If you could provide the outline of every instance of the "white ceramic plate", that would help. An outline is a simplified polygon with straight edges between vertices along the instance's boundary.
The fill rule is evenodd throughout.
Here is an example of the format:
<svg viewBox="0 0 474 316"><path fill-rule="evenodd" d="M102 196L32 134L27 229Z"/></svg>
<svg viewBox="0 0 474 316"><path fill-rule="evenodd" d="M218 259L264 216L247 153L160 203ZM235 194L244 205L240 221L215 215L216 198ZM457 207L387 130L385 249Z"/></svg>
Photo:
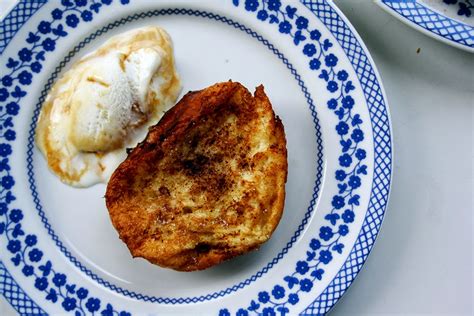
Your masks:
<svg viewBox="0 0 474 316"><path fill-rule="evenodd" d="M453 46L470 52L474 52L474 0L411 0L407 1L393 0L376 0L376 3L383 9L401 21L421 32L431 37Z"/></svg>
<svg viewBox="0 0 474 316"><path fill-rule="evenodd" d="M372 247L381 225L389 194L392 163L392 151L389 115L382 86L367 50L347 20L332 3L324 1L287 2L278 0L188 1L63 0L46 3L19 3L2 23L1 43L0 82L0 183L0 290L13 307L24 313L128 315L126 313L231 315L297 313L322 314L328 311L348 288L360 269ZM285 213L271 240L256 251L202 272L182 273L154 266L142 259L133 259L111 225L103 198L105 186L99 185L86 189L75 189L62 184L48 169L34 142L36 120L45 96L52 84L71 64L115 34L150 23L160 25L170 33L174 42L177 66L182 78L185 91L202 88L216 82L230 79L241 82L251 89L263 82L277 114L283 121L287 135L289 167Z"/></svg>

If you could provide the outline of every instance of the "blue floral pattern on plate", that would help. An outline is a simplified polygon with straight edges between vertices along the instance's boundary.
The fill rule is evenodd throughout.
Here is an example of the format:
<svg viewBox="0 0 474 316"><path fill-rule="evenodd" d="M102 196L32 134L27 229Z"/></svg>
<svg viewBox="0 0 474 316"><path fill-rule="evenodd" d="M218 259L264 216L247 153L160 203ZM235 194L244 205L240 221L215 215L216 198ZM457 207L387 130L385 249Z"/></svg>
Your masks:
<svg viewBox="0 0 474 316"><path fill-rule="evenodd" d="M302 294L310 292L315 282L322 279L325 271L325 266L344 249L343 237L347 235L355 216L354 208L358 206L360 197L357 192L367 172L367 165L363 163L367 156L366 150L362 146L365 136L361 128L363 121L360 115L353 111L355 103L350 92L355 89L348 72L338 67L338 57L330 52L333 44L328 38L323 38L318 30L308 28L309 20L290 5L283 6L280 0L251 1L232 0L235 6L244 6L247 12L252 13L262 22L275 25L280 33L287 35L294 45L301 48L302 54L306 56L309 68L322 80L326 83L326 88L333 96L326 105L338 119L338 124L334 128L340 138L341 155L338 160L340 167L333 176L337 181L337 192L332 199L332 208L325 217L327 223L321 227L317 236L310 241L306 257L297 261L292 274L285 276L282 281L261 292L245 307L240 308L234 313L246 316L249 312L268 315L289 313L289 307L298 303ZM9 142L16 140L16 134L13 128L12 117L19 113L19 101L27 95L26 87L31 84L34 74L41 72L43 62L47 53L55 50L57 39L65 36L80 23L86 23L92 20L104 5L108 5L113 1L107 0L88 2L84 0L69 1L62 0L62 8L51 12L52 19L40 22L37 31L28 33L27 43L31 45L18 50L18 58L9 58L7 63L10 73L1 77L0 100L5 106L0 109L1 137L5 140L0 145L0 167L2 188L0 192L0 216L4 217L0 225L0 235L4 234L8 242L7 249L11 254L11 260L15 266L21 267L23 275L34 278L34 287L45 294L47 300L61 305L64 310L79 315L98 312L103 315L129 315L128 311L115 311L111 304L105 304L98 298L90 296L87 289L68 282L67 275L53 269L51 261L45 259L42 251L37 247L38 239L36 235L25 233L21 224L24 215L22 210L10 208L11 202L17 198L10 192L16 182L10 174L9 156L13 153ZM220 314L225 315L230 313L228 308L222 308ZM121 0L121 4L128 4L127 0Z"/></svg>

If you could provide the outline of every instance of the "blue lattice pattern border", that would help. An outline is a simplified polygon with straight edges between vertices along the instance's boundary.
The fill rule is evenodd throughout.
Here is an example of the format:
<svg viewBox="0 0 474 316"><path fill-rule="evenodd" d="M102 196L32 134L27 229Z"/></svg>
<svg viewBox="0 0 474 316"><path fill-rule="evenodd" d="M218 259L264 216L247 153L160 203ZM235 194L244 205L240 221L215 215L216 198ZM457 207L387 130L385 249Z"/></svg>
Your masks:
<svg viewBox="0 0 474 316"><path fill-rule="evenodd" d="M303 311L302 315L322 315L328 312L345 292L357 275L370 252L381 226L389 196L392 167L392 148L389 116L382 89L372 65L363 48L350 29L337 12L328 4L316 1L301 0L332 32L352 63L358 76L368 102L374 136L374 154L375 166L372 191L368 211L358 238L348 258L339 272L334 279L319 297Z"/></svg>
<svg viewBox="0 0 474 316"><path fill-rule="evenodd" d="M18 311L20 315L46 315L43 309L40 308L24 291L17 283L5 267L3 263L0 260L0 295L3 295L8 302Z"/></svg>
<svg viewBox="0 0 474 316"><path fill-rule="evenodd" d="M428 32L445 39L469 50L474 52L474 27L443 15L433 10L417 1L385 0L381 0L381 3L397 14L400 15Z"/></svg>
<svg viewBox="0 0 474 316"><path fill-rule="evenodd" d="M335 113L340 117L341 120L345 115L349 115L349 118L352 118L350 108L352 108L352 103L345 103L345 100L342 94L343 87L346 93L347 94L351 89L352 91L351 86L348 82L344 83L345 80L347 80L347 73L343 75L341 71L340 70L337 74L337 79L341 81L340 82L339 86L341 87L341 100L337 99L333 99L333 102L328 102L328 105L331 110L332 106L336 106L339 102L343 102L342 103L341 111L339 108ZM337 58L335 59L331 56L328 60L326 57L326 66L329 66L329 64L333 64L331 68L329 73L327 72L323 69L321 73L320 78L324 79L328 84L328 87L327 87L330 92L334 92L338 90L337 88L338 86L337 82L335 80L336 74L333 69L332 67L333 65L334 67L337 62ZM340 133L341 137L341 144L343 147L346 146L346 150L352 149L351 145L350 144L346 142L346 140L341 136L347 134L347 128L349 127L339 126L340 128L336 127L336 130ZM314 45L310 44L306 44L303 53L308 56L313 56L315 53L314 49L315 49ZM307 25L307 20L303 17L299 17L299 15L297 20L296 18L296 27L301 30L302 29L306 27L302 25ZM296 32L293 37L293 34L291 34L294 39L295 45L297 45L305 39L304 34L303 36L301 32ZM286 13L284 12L280 12L284 15L290 17L290 20L294 18L289 16L291 15L295 16L296 9L291 7L292 6L287 6L286 9ZM332 225L335 225L336 221L341 217L339 215L335 217L334 217L338 213L334 213L335 210L335 209L339 209L339 208L335 206L335 207L331 213L331 215L335 214L334 215L333 217L329 218L326 219L331 222ZM296 276L296 272L301 274L305 274L306 273L308 269L307 265L297 265L295 274ZM288 30L289 25L284 17L285 21L281 23L280 24L280 32L283 33L289 34L290 33L285 31ZM333 45L327 40L323 42L325 43L321 42L318 44L321 48L320 52L324 49L325 51L330 47ZM327 229L331 230L330 229L330 227L325 226L325 231L321 230L320 235L321 236L325 235L324 236L328 237L328 239L335 235L332 233L333 232L328 232ZM310 66L312 70L319 69L320 65L322 64L317 64L315 60L314 59L310 61ZM256 1L248 0L245 1L246 10L247 9L247 5L250 10L255 5ZM363 134L358 133L356 136L352 137L352 134L351 136L357 145L358 142L357 139L359 139L359 141L363 139ZM358 130L358 124L362 124L362 121L359 122L356 118L355 120L352 120L352 125L355 130ZM281 1L275 0L268 0L268 2L267 2L269 6L274 6ZM316 274L313 276L319 279L321 276L321 269L317 270L315 269ZM274 292L281 292L280 288L279 286L278 290L276 285L273 292L272 290L272 295L277 296ZM262 16L259 11L258 19L265 20L268 16L266 17ZM284 304L281 309L277 309L282 313L287 311L288 310L284 308ZM322 4L326 5L330 10L332 8L325 3L319 2L318 1L318 5L322 5ZM88 15L84 15L84 17L88 19L91 17L91 13L89 11ZM338 244L336 240L336 244L334 244L334 249L332 250L336 251L336 246L340 245L344 246L342 244ZM356 182L352 182L355 188L361 185ZM348 225L343 225L340 227L344 226L344 234L346 234L347 226ZM293 304L292 299L291 294L289 298L289 304ZM358 147L356 145L353 149L353 155L356 151ZM333 201L333 205L340 205L341 201L336 201L339 203L334 203L334 199ZM336 235L340 235L341 236L343 235L342 230L340 230ZM386 205L382 205L381 213L383 216L384 206ZM16 218L21 215L21 213L17 214L15 212L15 218ZM82 3L85 2L81 0L77 0L76 3ZM110 307L110 309L108 304L106 311L110 311L112 307ZM66 0L61 1L64 3L70 3L70 1ZM359 160L363 160L365 158L365 154L364 152L363 158L359 158ZM18 93L14 92L19 95L19 94L24 93L23 91L19 91ZM374 78L370 78L372 76L369 75L369 79L373 80L374 82ZM342 107L349 110L350 111L343 110ZM343 248L338 248L337 251L338 252ZM353 189L349 190L350 194L352 194L352 190ZM350 145L343 145L343 140L346 144ZM20 228L17 232L18 233L18 235L21 230ZM121 0L122 4L124 2L129 2L127 1L123 1ZM353 37L353 35L349 33L349 36ZM341 191L343 192L346 190L345 188ZM297 263L303 263L305 262L301 261ZM371 97L368 97L368 98L370 102ZM349 106L347 108L343 105L345 105ZM239 2L234 0L234 3ZM328 302L332 305L334 303ZM112 2L107 0L106 2ZM311 37L313 37L313 33L312 35L311 33ZM327 57L333 54L329 54ZM380 206L376 206L379 208L380 210ZM36 252L35 255L39 255ZM266 310L270 312L270 309ZM370 64L369 67L371 71L372 69L370 68ZM55 271L53 274L56 275ZM293 74L294 70L292 70ZM358 73L359 75L360 77L360 73ZM362 258L362 256L358 257ZM265 310L264 308L264 312L265 314ZM279 295L281 294L276 293ZM340 184L343 185L343 183ZM351 186L351 184L348 185ZM341 189L341 187L338 188ZM21 218L18 219L21 220ZM71 290L74 291L74 289ZM63 30L58 30L61 31ZM310 38L313 39L315 38ZM54 45L53 48L54 50ZM376 163L377 165L377 160ZM309 260L311 259L306 259ZM54 278L53 281L54 283ZM302 288L303 290L303 285ZM294 295L293 298L295 297Z"/></svg>
<svg viewBox="0 0 474 316"><path fill-rule="evenodd" d="M0 56L8 44L13 37L21 27L31 16L47 2L47 0L23 0L18 3L15 7L0 23Z"/></svg>

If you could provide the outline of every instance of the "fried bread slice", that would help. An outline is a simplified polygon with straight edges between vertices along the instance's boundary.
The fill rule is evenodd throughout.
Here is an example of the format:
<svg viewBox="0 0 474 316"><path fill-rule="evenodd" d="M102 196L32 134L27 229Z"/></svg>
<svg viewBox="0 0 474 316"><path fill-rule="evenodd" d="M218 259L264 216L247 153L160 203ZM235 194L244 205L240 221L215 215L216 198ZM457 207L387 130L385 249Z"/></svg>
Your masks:
<svg viewBox="0 0 474 316"><path fill-rule="evenodd" d="M279 222L283 212L287 174L287 155L285 134L281 121L275 114L262 86L257 87L254 96L240 83L230 81L216 84L200 91L189 92L171 109L163 117L158 124L151 128L145 140L132 150L127 158L114 172L107 186L106 201L112 223L134 257L142 257L157 265L181 271L189 271L205 269L226 260L253 250L269 239Z"/></svg>

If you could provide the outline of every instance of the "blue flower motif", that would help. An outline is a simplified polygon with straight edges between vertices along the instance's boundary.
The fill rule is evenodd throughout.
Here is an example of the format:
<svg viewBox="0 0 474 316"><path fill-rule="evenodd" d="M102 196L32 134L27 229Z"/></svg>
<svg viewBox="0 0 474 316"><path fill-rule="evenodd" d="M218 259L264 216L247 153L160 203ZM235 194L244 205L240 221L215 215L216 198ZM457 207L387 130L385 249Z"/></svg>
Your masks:
<svg viewBox="0 0 474 316"><path fill-rule="evenodd" d="M22 273L26 276L31 276L34 272L34 267L30 265L25 265L22 269Z"/></svg>
<svg viewBox="0 0 474 316"><path fill-rule="evenodd" d="M85 6L87 4L87 0L75 0L76 5L79 7Z"/></svg>
<svg viewBox="0 0 474 316"><path fill-rule="evenodd" d="M247 310L240 308L238 311L237 309L236 316L248 316L249 314Z"/></svg>
<svg viewBox="0 0 474 316"><path fill-rule="evenodd" d="M319 237L325 241L327 241L331 239L334 235L334 234L331 227L327 226L324 226L320 228L320 230Z"/></svg>
<svg viewBox="0 0 474 316"><path fill-rule="evenodd" d="M346 174L344 170L338 169L340 170L336 170L335 175L336 179L340 181L342 181L346 178Z"/></svg>
<svg viewBox="0 0 474 316"><path fill-rule="evenodd" d="M340 166L345 167L349 167L351 165L352 161L352 157L348 154L347 153L342 155L339 158L339 162Z"/></svg>
<svg viewBox="0 0 474 316"><path fill-rule="evenodd" d="M61 0L61 4L64 6L69 7L75 5L70 1L72 0Z"/></svg>
<svg viewBox="0 0 474 316"><path fill-rule="evenodd" d="M268 9L272 11L278 11L280 9L281 5L281 1L279 0L269 0L268 3Z"/></svg>
<svg viewBox="0 0 474 316"><path fill-rule="evenodd" d="M319 261L320 261L325 264L328 264L332 259L332 255L330 251L328 250L323 250L320 252Z"/></svg>
<svg viewBox="0 0 474 316"><path fill-rule="evenodd" d="M53 278L53 283L58 287L60 287L66 284L66 275L61 273L56 273Z"/></svg>
<svg viewBox="0 0 474 316"><path fill-rule="evenodd" d="M264 304L268 302L270 298L268 292L264 291L258 293L258 298L259 302L264 303Z"/></svg>
<svg viewBox="0 0 474 316"><path fill-rule="evenodd" d="M30 61L32 58L32 51L26 48L22 48L18 53L18 55L21 61L26 62Z"/></svg>
<svg viewBox="0 0 474 316"><path fill-rule="evenodd" d="M357 159L362 160L366 158L366 151L364 149L360 149L360 148L356 150L355 155Z"/></svg>
<svg viewBox="0 0 474 316"><path fill-rule="evenodd" d="M336 209L340 209L345 206L345 201L343 197L338 195L334 195L332 201L332 206Z"/></svg>
<svg viewBox="0 0 474 316"><path fill-rule="evenodd" d="M23 70L23 71L19 73L18 78L20 83L24 85L28 85L31 84L32 80L32 74L29 72L25 70Z"/></svg>
<svg viewBox="0 0 474 316"><path fill-rule="evenodd" d="M364 139L364 135L361 129L356 129L352 132L351 137L356 143L362 141Z"/></svg>
<svg viewBox="0 0 474 316"><path fill-rule="evenodd" d="M219 312L219 316L229 316L231 315L229 311L227 310L229 309L221 309Z"/></svg>
<svg viewBox="0 0 474 316"><path fill-rule="evenodd" d="M8 209L8 208L6 203L1 202L0 205L0 216L5 215Z"/></svg>
<svg viewBox="0 0 474 316"><path fill-rule="evenodd" d="M32 246L36 245L37 241L37 239L36 235L34 235L30 234L26 236L25 240L25 244L28 246Z"/></svg>
<svg viewBox="0 0 474 316"><path fill-rule="evenodd" d="M313 40L318 40L321 38L321 34L320 31L316 30L314 30L310 32L310 38Z"/></svg>
<svg viewBox="0 0 474 316"><path fill-rule="evenodd" d="M331 67L333 67L337 65L338 59L334 54L330 53L325 58L325 62L326 66Z"/></svg>
<svg viewBox="0 0 474 316"><path fill-rule="evenodd" d="M274 299L280 299L284 297L285 295L285 290L282 286L278 285L275 285L272 291L272 295L276 298Z"/></svg>
<svg viewBox="0 0 474 316"><path fill-rule="evenodd" d="M299 300L299 298L297 294L293 293L291 294L290 294L288 298L288 302L293 305L297 304Z"/></svg>
<svg viewBox="0 0 474 316"><path fill-rule="evenodd" d="M125 311L121 311L119 314L119 316L131 316L131 314L130 313ZM121 3L124 4L128 3L129 2L126 2L130 0L121 0Z"/></svg>
<svg viewBox="0 0 474 316"><path fill-rule="evenodd" d="M331 109L336 109L338 104L337 100L333 98L331 99L327 102L327 105L330 110Z"/></svg>
<svg viewBox="0 0 474 316"><path fill-rule="evenodd" d="M75 28L78 24L80 22L78 17L74 14L71 14L66 17L66 24L70 27Z"/></svg>
<svg viewBox="0 0 474 316"><path fill-rule="evenodd" d="M309 279L304 279L300 281L300 287L301 291L306 292L310 292L313 286L313 282Z"/></svg>
<svg viewBox="0 0 474 316"><path fill-rule="evenodd" d="M263 10L259 10L257 14L257 18L262 21L264 21L268 18L268 14L267 11Z"/></svg>
<svg viewBox="0 0 474 316"><path fill-rule="evenodd" d="M349 125L343 121L340 121L336 126L336 130L338 134L342 136L347 134L349 129Z"/></svg>
<svg viewBox="0 0 474 316"><path fill-rule="evenodd" d="M49 300L53 302L53 303L57 302L58 298L56 290L53 287L51 290L50 288L48 295L46 296L46 300Z"/></svg>
<svg viewBox="0 0 474 316"><path fill-rule="evenodd" d="M351 109L355 103L354 99L349 95L348 95L342 98L342 106L347 109Z"/></svg>
<svg viewBox="0 0 474 316"><path fill-rule="evenodd" d="M341 236L343 236L347 235L349 231L348 226L343 224L344 225L340 225L338 231Z"/></svg>
<svg viewBox="0 0 474 316"><path fill-rule="evenodd" d="M319 77L320 78L324 79L325 81L329 81L329 74L327 70L325 69L323 69L320 74Z"/></svg>
<svg viewBox="0 0 474 316"><path fill-rule="evenodd" d="M92 298L92 297L88 299L85 305L88 311L92 313L99 310L100 308L100 300L96 298Z"/></svg>
<svg viewBox="0 0 474 316"><path fill-rule="evenodd" d="M306 44L303 48L303 52L306 56L311 57L316 53L316 48L314 44Z"/></svg>
<svg viewBox="0 0 474 316"><path fill-rule="evenodd" d="M361 186L361 180L359 176L358 176L353 175L349 177L348 185L352 187L352 189L356 189Z"/></svg>
<svg viewBox="0 0 474 316"><path fill-rule="evenodd" d="M38 31L42 33L43 34L47 34L51 32L51 23L46 21L41 21L39 25L38 26Z"/></svg>
<svg viewBox="0 0 474 316"><path fill-rule="evenodd" d="M87 22L92 21L93 17L92 12L87 10L86 10L81 13L81 17L83 20L83 21Z"/></svg>
<svg viewBox="0 0 474 316"><path fill-rule="evenodd" d="M276 316L276 314L273 308L269 307L265 307L262 312L262 315L265 316Z"/></svg>
<svg viewBox="0 0 474 316"><path fill-rule="evenodd" d="M11 141L15 140L16 136L16 134L13 130L9 129L10 130L7 130L4 134L5 139L9 141Z"/></svg>
<svg viewBox="0 0 474 316"><path fill-rule="evenodd" d="M472 6L470 3L471 7L467 7L469 6L467 4L463 2L460 2L458 3L459 9L457 12L458 15L461 16L465 15L466 17L470 17L472 13L471 10Z"/></svg>
<svg viewBox="0 0 474 316"><path fill-rule="evenodd" d="M305 17L301 16L299 16L296 20L295 22L298 29L306 29L309 21Z"/></svg>
<svg viewBox="0 0 474 316"><path fill-rule="evenodd" d="M279 32L285 34L289 34L291 30L292 26L288 21L284 21L279 24Z"/></svg>
<svg viewBox="0 0 474 316"><path fill-rule="evenodd" d="M86 298L88 294L88 290L84 288L83 289L82 287L78 289L77 293L76 293L78 298L82 300L82 299Z"/></svg>
<svg viewBox="0 0 474 316"><path fill-rule="evenodd" d="M256 0L245 0L245 10L252 12L255 12L258 8L258 1Z"/></svg>
<svg viewBox="0 0 474 316"><path fill-rule="evenodd" d="M298 261L296 265L296 272L297 272L302 275L303 275L308 272L309 268L309 266L307 262L305 261Z"/></svg>
<svg viewBox="0 0 474 316"><path fill-rule="evenodd" d="M17 115L19 110L19 105L15 102L11 102L6 105L6 106L7 113L10 115ZM2 150L1 148L2 144L0 144L0 156L4 156L2 154Z"/></svg>
<svg viewBox="0 0 474 316"><path fill-rule="evenodd" d="M0 102L2 102L6 100L9 96L9 94L8 90L4 88L0 88Z"/></svg>
<svg viewBox="0 0 474 316"><path fill-rule="evenodd" d="M2 84L7 87L11 86L13 82L13 78L9 75L4 75L6 76L2 77Z"/></svg>
<svg viewBox="0 0 474 316"><path fill-rule="evenodd" d="M321 246L321 244L319 240L313 238L310 243L310 246L312 250L318 250Z"/></svg>
<svg viewBox="0 0 474 316"><path fill-rule="evenodd" d="M113 0L101 0L102 3L106 5L110 5L112 1Z"/></svg>
<svg viewBox="0 0 474 316"><path fill-rule="evenodd" d="M19 240L15 240L13 239L8 242L7 248L11 253L15 253L19 251L21 248L21 242Z"/></svg>
<svg viewBox="0 0 474 316"><path fill-rule="evenodd" d="M42 259L43 253L42 251L36 248L33 248L28 254L30 261L34 262L38 262ZM54 278L53 281L54 283Z"/></svg>
<svg viewBox="0 0 474 316"><path fill-rule="evenodd" d="M318 59L314 58L312 59L311 59L309 63L310 69L314 70L318 70L320 68L321 64L321 63Z"/></svg>
<svg viewBox="0 0 474 316"><path fill-rule="evenodd" d="M328 82L327 86L327 90L331 92L336 92L338 89L338 85L336 81L332 81L332 80Z"/></svg>
<svg viewBox="0 0 474 316"><path fill-rule="evenodd" d="M42 291L46 289L47 288L49 283L45 277L38 277L40 278L36 278L35 282L35 286L38 290Z"/></svg>
<svg viewBox="0 0 474 316"><path fill-rule="evenodd" d="M2 143L1 145L0 143L0 156L5 157L9 156L12 152L11 145Z"/></svg>
<svg viewBox="0 0 474 316"><path fill-rule="evenodd" d="M344 70L342 70L338 72L337 75L338 80L343 81L347 80L348 76L348 73Z"/></svg>
<svg viewBox="0 0 474 316"><path fill-rule="evenodd" d="M42 43L42 47L43 47L45 51L54 51L56 42L50 38L46 38Z"/></svg>
<svg viewBox="0 0 474 316"><path fill-rule="evenodd" d="M10 213L9 217L10 219L13 223L17 223L22 220L24 216L23 215L22 211L18 209L13 209Z"/></svg>
<svg viewBox="0 0 474 316"><path fill-rule="evenodd" d="M67 311L71 311L75 309L76 307L76 299L74 298L69 297L65 297L64 300L61 305Z"/></svg>
<svg viewBox="0 0 474 316"><path fill-rule="evenodd" d="M63 12L59 9L55 8L57 9L54 9L51 13L51 14L53 18L53 19L58 20L62 19L62 16Z"/></svg>
<svg viewBox="0 0 474 316"><path fill-rule="evenodd" d="M42 67L42 65L38 62L33 62L30 66L32 71L36 73L39 73L41 71Z"/></svg>
<svg viewBox="0 0 474 316"><path fill-rule="evenodd" d="M120 0L121 4L124 5L128 4L130 1L131 0ZM122 314L121 316L123 316Z"/></svg>
<svg viewBox="0 0 474 316"><path fill-rule="evenodd" d="M342 215L342 218L345 223L352 223L354 220L355 215L354 212L349 209L346 209Z"/></svg>

